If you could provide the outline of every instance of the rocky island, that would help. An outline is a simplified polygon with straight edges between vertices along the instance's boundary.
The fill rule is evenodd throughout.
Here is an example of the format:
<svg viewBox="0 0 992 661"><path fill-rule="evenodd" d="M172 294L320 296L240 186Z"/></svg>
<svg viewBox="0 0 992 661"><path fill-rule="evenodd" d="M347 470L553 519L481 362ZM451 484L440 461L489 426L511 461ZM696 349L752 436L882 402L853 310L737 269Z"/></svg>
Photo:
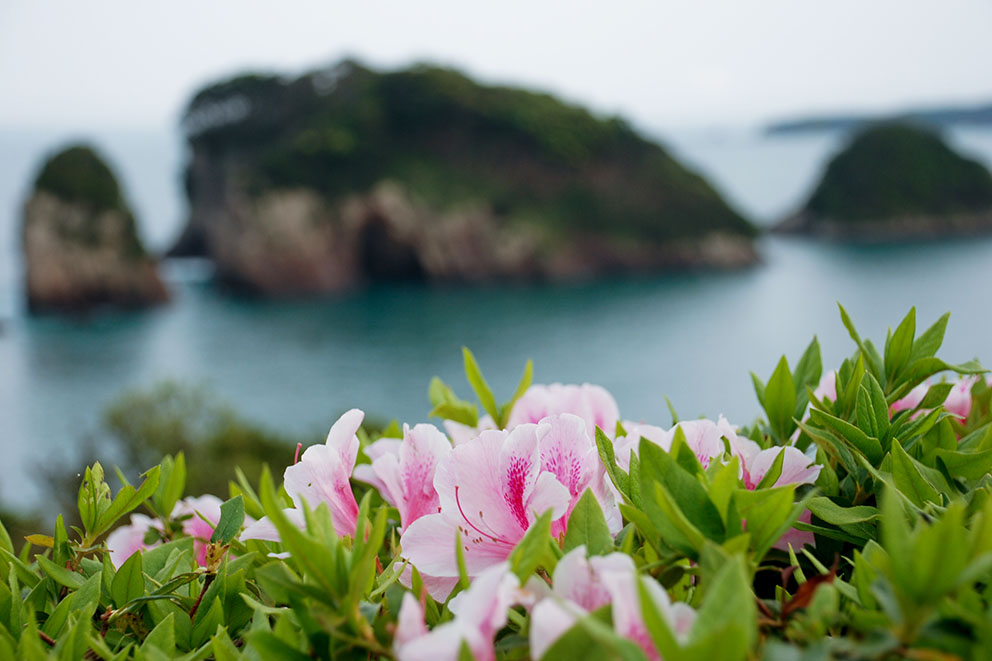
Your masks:
<svg viewBox="0 0 992 661"><path fill-rule="evenodd" d="M159 303L168 299L168 293L157 272L157 262L145 250L137 233L134 216L128 207L115 176L107 165L90 147L78 145L60 151L45 162L35 182L33 191L24 208L23 241L26 269L27 303L31 311L59 311L82 312L103 305L138 307Z"/></svg>
<svg viewBox="0 0 992 661"><path fill-rule="evenodd" d="M752 227L704 181L618 119L602 119L548 95L512 88L481 85L453 70L422 65L391 72L378 72L351 61L288 80L272 75L245 75L212 85L194 95L182 123L192 153L185 179L191 209L187 225L171 255L205 255L214 261L218 278L259 294L275 296L337 292L377 280L413 280L462 282L577 279L607 274L690 267L737 267L756 262Z"/></svg>
<svg viewBox="0 0 992 661"><path fill-rule="evenodd" d="M913 125L883 124L870 127L856 135L848 146L830 161L822 179L803 209L778 225L774 231L879 242L938 236L964 235L992 231L992 174L980 163L957 154L932 130Z"/></svg>

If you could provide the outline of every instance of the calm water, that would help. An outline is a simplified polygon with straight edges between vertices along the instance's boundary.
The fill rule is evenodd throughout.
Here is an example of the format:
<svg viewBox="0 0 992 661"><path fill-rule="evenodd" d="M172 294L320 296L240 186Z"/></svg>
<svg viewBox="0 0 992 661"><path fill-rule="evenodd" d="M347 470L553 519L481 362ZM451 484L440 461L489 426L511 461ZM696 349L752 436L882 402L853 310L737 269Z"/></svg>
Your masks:
<svg viewBox="0 0 992 661"><path fill-rule="evenodd" d="M126 387L147 385L164 377L207 383L254 420L292 432L325 429L342 409L352 406L414 422L426 417L426 383L436 373L467 395L460 364L460 346L471 346L497 393L509 394L527 357L535 359L537 381L598 382L616 394L624 416L667 424L666 395L683 416L726 414L732 421L747 422L758 413L748 371L767 377L783 350L794 360L816 332L828 362L836 362L852 348L838 319L835 301L842 301L865 333L877 338L915 304L923 325L947 310L953 311L944 356L953 361L979 356L992 363L992 300L992 239L925 243L886 248L844 246L789 239L762 240L763 265L742 272L681 275L580 286L475 289L384 287L330 301L264 303L230 296L188 275L190 264L169 266L176 296L172 305L145 313L104 315L85 321L27 318L21 313L16 252L16 219L24 187L51 135L0 135L0 195L0 451L3 461L0 502L29 503L37 497L30 469L52 456L70 456L77 441L96 427L100 410ZM834 136L765 139L746 132L678 136L668 141L681 156L703 171L745 212L767 223L799 204L838 141ZM151 243L164 246L178 230L182 209L175 178L183 155L170 137L109 134L102 144L123 172ZM970 131L952 135L958 145L992 164L992 132Z"/></svg>

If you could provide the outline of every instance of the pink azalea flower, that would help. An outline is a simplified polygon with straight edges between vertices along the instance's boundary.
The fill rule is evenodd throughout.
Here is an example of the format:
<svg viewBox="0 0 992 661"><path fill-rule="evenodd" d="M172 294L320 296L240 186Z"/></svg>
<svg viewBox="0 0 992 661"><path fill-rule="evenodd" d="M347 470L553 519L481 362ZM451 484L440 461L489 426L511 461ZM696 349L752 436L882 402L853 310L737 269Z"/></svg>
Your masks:
<svg viewBox="0 0 992 661"><path fill-rule="evenodd" d="M403 440L383 438L366 448L366 453L373 463L356 466L354 470L354 478L370 484L376 488L385 500L399 510L403 530L421 516L437 513L440 509L439 498L433 484L436 466L439 460L451 453L452 447L447 437L431 424L420 424L411 429L407 424L403 427Z"/></svg>
<svg viewBox="0 0 992 661"><path fill-rule="evenodd" d="M907 395L893 403L890 407L889 412L891 417L901 410L910 410L915 408L921 403L929 389L929 384L924 382L912 389Z"/></svg>
<svg viewBox="0 0 992 661"><path fill-rule="evenodd" d="M823 466L814 463L815 459L808 456L793 446L775 447L761 450L756 442L739 436L733 448L734 452L741 460L741 476L748 490L755 490L777 459L780 453L784 453L781 474L771 487L778 487L790 485L814 484ZM773 546L778 549L787 551L790 543L794 549L799 549L804 545L815 546L814 533L793 528L780 538ZM799 522L810 523L811 514L807 509L799 517Z"/></svg>
<svg viewBox="0 0 992 661"><path fill-rule="evenodd" d="M551 509L554 520L566 513L571 497L568 488L562 485L551 471L542 471L537 425L523 424L510 431L485 431L474 441L456 447L438 463L433 484L439 496L441 512L420 517L407 528L401 538L403 555L422 573L436 577L458 577L458 568L455 549L456 532L460 535L467 571L473 576L506 559L539 515Z"/></svg>
<svg viewBox="0 0 992 661"><path fill-rule="evenodd" d="M286 468L284 475L284 487L297 508L283 511L297 527L304 527L302 504L305 499L309 507L315 508L322 502L329 506L334 530L341 536L354 536L357 521L358 507L350 483L351 474L354 468L360 443L356 434L364 418L364 413L357 409L351 409L342 415L331 428L324 445L314 445L308 448L297 463ZM241 536L242 540L254 539L279 541L278 531L268 517L264 517L245 529Z"/></svg>
<svg viewBox="0 0 992 661"><path fill-rule="evenodd" d="M619 416L617 403L610 393L600 386L590 384L574 385L566 385L556 383L548 385L532 385L514 405L508 423L508 429L526 423L536 423L549 416L565 413L569 413L580 417L585 421L587 433L594 437L596 427L601 428L608 437L613 437Z"/></svg>
<svg viewBox="0 0 992 661"><path fill-rule="evenodd" d="M837 374L835 370L830 370L822 375L817 387L812 394L821 401L827 400L836 401L837 397L836 388L836 378Z"/></svg>
<svg viewBox="0 0 992 661"><path fill-rule="evenodd" d="M822 466L815 464L811 458L793 446L775 447L761 450L757 443L745 438L740 438L733 448L735 454L741 458L741 473L747 489L754 490L764 477L777 459L780 453L784 453L781 473L772 486L777 487L789 485L814 484L819 475Z"/></svg>
<svg viewBox="0 0 992 661"><path fill-rule="evenodd" d="M220 508L222 502L218 497L207 494L197 498L188 497L176 504L171 517L190 516L182 522L183 532L194 539L194 555L199 566L206 566L207 546L221 515Z"/></svg>
<svg viewBox="0 0 992 661"><path fill-rule="evenodd" d="M972 399L971 390L980 377L978 375L961 377L956 383L955 383L944 402L943 406L949 412L963 419L967 419L971 409Z"/></svg>
<svg viewBox="0 0 992 661"><path fill-rule="evenodd" d="M716 423L707 419L683 421L666 431L658 427L633 423L624 425L627 435L616 440L615 445L615 453L618 465L628 472L631 453L637 454L637 450L641 437L659 446L666 451L670 451L675 435L675 429L681 429L688 445L704 468L708 467L713 459L722 456L725 450L724 437L733 445L737 438L735 426L731 424L721 415Z"/></svg>
<svg viewBox="0 0 992 661"><path fill-rule="evenodd" d="M161 541L156 541L150 544L146 543L146 537L151 530L163 531L163 526L159 521L142 514L132 514L128 525L118 527L107 536L106 545L109 552L111 561L115 568L119 568L128 558L136 552L149 549L159 545Z"/></svg>
<svg viewBox="0 0 992 661"><path fill-rule="evenodd" d="M678 639L685 640L695 620L695 611L684 603L671 604L667 594L656 581L638 575L632 559L628 555L620 553L587 558L585 546L580 546L566 554L559 562L554 571L552 592L533 608L530 631L531 656L538 659L583 616L611 602L615 631L636 642L652 660L660 658L644 622L640 607L637 580L643 582L654 604L669 623Z"/></svg>
<svg viewBox="0 0 992 661"><path fill-rule="evenodd" d="M477 576L468 590L455 597L449 605L456 618L429 631L425 625L423 609L415 596L409 592L404 595L394 639L394 648L399 661L445 661L458 659L462 643L467 645L476 661L492 661L496 658L493 643L496 633L507 623L507 610L520 601L523 595L519 589L519 581L505 562L486 569Z"/></svg>
<svg viewBox="0 0 992 661"><path fill-rule="evenodd" d="M608 480L595 443L590 435L582 418L571 414L561 414L542 419L537 428L537 433L542 470L551 472L568 490L571 496L566 513L552 523L552 535L557 538L566 532L568 518L586 489L590 488L602 508L611 532L615 534L622 528L622 519L613 494L607 485Z"/></svg>
<svg viewBox="0 0 992 661"><path fill-rule="evenodd" d="M453 444L457 446L477 438L482 431L489 430L496 430L497 427L491 416L487 415L480 418L476 427L469 426L450 420L444 420L443 424L448 435L451 439Z"/></svg>
<svg viewBox="0 0 992 661"><path fill-rule="evenodd" d="M971 393L972 388L979 378L976 374L975 376L962 376L955 382L943 404L945 410L963 419L967 418L970 412L972 400ZM930 388L930 383L924 382L917 386L904 397L890 405L890 416L902 410L910 410L916 408L923 400ZM914 418L929 412L921 410L913 414Z"/></svg>

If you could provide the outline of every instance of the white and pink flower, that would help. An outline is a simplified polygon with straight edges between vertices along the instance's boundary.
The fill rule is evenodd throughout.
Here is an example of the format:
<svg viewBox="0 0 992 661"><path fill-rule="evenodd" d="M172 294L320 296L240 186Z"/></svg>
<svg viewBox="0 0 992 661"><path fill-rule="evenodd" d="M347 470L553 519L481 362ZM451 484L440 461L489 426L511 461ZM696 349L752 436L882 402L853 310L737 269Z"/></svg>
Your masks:
<svg viewBox="0 0 992 661"><path fill-rule="evenodd" d="M695 611L684 603L672 604L667 594L656 581L638 575L632 559L627 554L617 553L587 558L585 546L580 546L566 554L558 563L553 573L552 581L553 589L533 608L530 632L531 657L539 658L581 617L607 604L612 604L614 627L617 633L636 642L650 659L660 659L643 619L638 583L642 583L656 608L667 620L678 640L685 640L695 620ZM528 587L537 581L531 580Z"/></svg>
<svg viewBox="0 0 992 661"><path fill-rule="evenodd" d="M514 547L541 514L551 509L554 520L564 515L571 501L570 490L559 481L552 471L542 470L537 424L522 424L510 431L485 431L475 440L456 447L438 463L433 484L439 497L441 512L419 517L404 532L401 539L403 554L420 572L431 576L453 578L459 576L455 545L456 535L460 535L467 572L474 576L506 559Z"/></svg>
<svg viewBox="0 0 992 661"><path fill-rule="evenodd" d="M451 453L452 447L447 437L431 424L419 424L411 429L407 424L403 428L403 439L382 438L364 450L373 462L354 467L354 478L370 484L377 489L384 499L399 510L401 522L401 532L420 517L429 514L436 514L440 509L439 498L434 486L435 469L439 461Z"/></svg>
<svg viewBox="0 0 992 661"><path fill-rule="evenodd" d="M596 427L601 428L606 435L613 438L619 416L619 411L616 401L608 391L600 386L586 383L581 385L564 385L559 382L548 385L532 385L514 405L508 423L508 429L526 423L537 423L547 417L566 413L578 416L584 420L587 433L594 438Z"/></svg>
<svg viewBox="0 0 992 661"><path fill-rule="evenodd" d="M315 508L322 503L328 504L335 531L342 536L354 536L357 522L358 506L349 481L354 468L360 443L356 434L364 418L364 413L358 409L351 409L341 416L329 430L325 444L308 447L298 462L286 468L284 475L284 488L294 502L295 508L285 509L284 513L294 524L301 528L305 525L302 508L304 499L310 508ZM244 529L241 540L253 539L279 541L278 531L267 516Z"/></svg>
<svg viewBox="0 0 992 661"><path fill-rule="evenodd" d="M496 658L493 644L496 633L507 623L507 610L526 597L519 588L519 581L505 562L486 569L475 578L468 590L456 596L449 606L456 618L430 630L426 627L423 608L415 596L409 592L404 595L394 639L394 650L399 661L457 661L463 643L468 646L475 661L492 661Z"/></svg>
<svg viewBox="0 0 992 661"><path fill-rule="evenodd" d="M706 419L683 421L667 430L651 425L627 422L623 423L626 435L615 440L615 453L617 464L625 471L629 471L630 458L632 453L636 455L641 437L655 444L667 452L671 450L677 428L681 429L688 445L704 468L708 467L713 459L722 456L725 450L724 437L733 445L737 440L736 427L730 423L721 415L716 422Z"/></svg>

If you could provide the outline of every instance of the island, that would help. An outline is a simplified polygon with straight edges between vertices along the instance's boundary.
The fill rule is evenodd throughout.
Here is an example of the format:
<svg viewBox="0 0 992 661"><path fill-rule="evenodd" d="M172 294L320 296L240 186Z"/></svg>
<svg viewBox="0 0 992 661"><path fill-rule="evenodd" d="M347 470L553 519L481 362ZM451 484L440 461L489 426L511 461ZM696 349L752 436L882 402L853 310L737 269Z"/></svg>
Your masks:
<svg viewBox="0 0 992 661"><path fill-rule="evenodd" d="M765 127L765 133L769 135L785 135L817 132L858 130L869 125L889 122L910 123L937 128L957 126L992 127L992 103L970 106L954 106L910 109L899 113L886 115L877 115L853 113L847 114L812 116L773 122Z"/></svg>
<svg viewBox="0 0 992 661"><path fill-rule="evenodd" d="M33 312L86 312L101 306L143 307L168 301L168 292L157 271L157 260L148 254L138 236L135 219L125 200L116 177L104 160L88 145L72 145L49 157L42 166L24 208L22 234L26 271L26 289L28 309Z"/></svg>
<svg viewBox="0 0 992 661"><path fill-rule="evenodd" d="M981 164L958 154L948 146L937 132L914 125L889 123L870 126L854 136L850 144L830 161L820 182L803 208L773 228L776 232L809 234L835 238L884 242L929 237L968 235L992 230L992 174Z"/></svg>
<svg viewBox="0 0 992 661"><path fill-rule="evenodd" d="M620 118L602 118L546 94L502 86L483 85L454 70L424 64L384 73L350 60L291 79L269 74L242 75L205 87L193 97L182 120L191 155L185 176L190 212L186 227L170 254L204 256L213 260L219 280L264 296L338 293L378 281L473 282L563 280L696 267L736 268L756 262L755 228L727 204L704 179L679 164L660 146L642 137Z"/></svg>

